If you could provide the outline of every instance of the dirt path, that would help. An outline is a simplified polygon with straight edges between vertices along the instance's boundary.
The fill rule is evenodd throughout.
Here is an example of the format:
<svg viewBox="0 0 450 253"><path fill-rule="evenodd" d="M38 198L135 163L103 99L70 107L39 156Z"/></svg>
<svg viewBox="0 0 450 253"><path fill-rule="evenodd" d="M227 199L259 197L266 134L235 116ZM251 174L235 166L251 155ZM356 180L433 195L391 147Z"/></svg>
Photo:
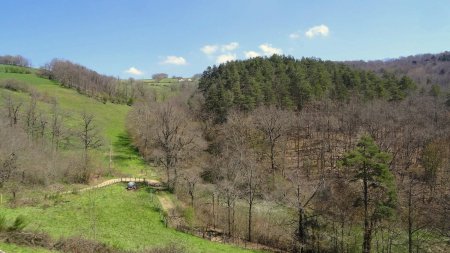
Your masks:
<svg viewBox="0 0 450 253"><path fill-rule="evenodd" d="M147 183L150 187L158 189L165 189L160 181L156 180L149 179L143 178L139 178L117 178L108 180L93 186L88 187L78 190L66 191L59 194L70 194L78 192L84 192L100 188L119 183L136 182L142 182ZM168 195L164 194L158 194L157 197L160 203L163 210L168 213L175 209L175 205Z"/></svg>
<svg viewBox="0 0 450 253"><path fill-rule="evenodd" d="M165 195L157 195L159 201L161 205L161 208L167 212L168 212L175 209L175 206L173 202L168 196L164 194Z"/></svg>
<svg viewBox="0 0 450 253"><path fill-rule="evenodd" d="M62 194L71 194L77 192L83 192L91 190L105 187L110 185L119 183L124 182L142 182L147 183L150 187L157 188L163 188L162 182L155 180L143 178L115 178L117 179L112 179L108 180L96 185L88 187L79 190L75 190L63 192L59 193Z"/></svg>

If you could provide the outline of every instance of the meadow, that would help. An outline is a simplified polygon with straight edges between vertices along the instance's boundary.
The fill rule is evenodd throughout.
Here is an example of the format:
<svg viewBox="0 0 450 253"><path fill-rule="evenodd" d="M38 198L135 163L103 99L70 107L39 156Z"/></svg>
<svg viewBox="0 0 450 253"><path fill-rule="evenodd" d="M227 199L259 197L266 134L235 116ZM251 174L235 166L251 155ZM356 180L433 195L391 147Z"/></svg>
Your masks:
<svg viewBox="0 0 450 253"><path fill-rule="evenodd" d="M129 250L141 250L149 248L163 246L173 243L184 246L188 252L196 253L207 252L253 252L229 245L213 242L180 232L166 227L160 214L158 198L150 189L141 188L137 191L126 191L124 183L80 194L72 194L58 197L54 199L54 204L50 206L24 207L16 209L5 208L1 211L10 219L23 214L29 221L28 229L49 233L54 238L77 236L83 235L89 238L103 242L120 249Z"/></svg>

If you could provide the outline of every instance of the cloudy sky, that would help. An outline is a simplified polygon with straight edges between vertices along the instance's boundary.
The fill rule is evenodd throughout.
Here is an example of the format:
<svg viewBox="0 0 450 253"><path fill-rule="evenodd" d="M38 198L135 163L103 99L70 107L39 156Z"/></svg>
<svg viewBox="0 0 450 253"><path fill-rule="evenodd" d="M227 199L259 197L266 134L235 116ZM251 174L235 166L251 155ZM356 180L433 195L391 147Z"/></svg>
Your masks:
<svg viewBox="0 0 450 253"><path fill-rule="evenodd" d="M30 59L34 66L40 66L54 58L63 58L79 63L104 74L123 77L146 78L157 72L165 72L171 75L189 76L201 72L208 66L228 61L275 54L284 54L296 57L311 56L332 60L383 59L422 53L436 53L450 49L450 0L399 0L355 1L339 0L332 1L272 0L192 0L188 1L152 0L76 0L48 0L36 1L12 0L2 2L0 6L0 22L2 26L0 36L0 54L20 54Z"/></svg>

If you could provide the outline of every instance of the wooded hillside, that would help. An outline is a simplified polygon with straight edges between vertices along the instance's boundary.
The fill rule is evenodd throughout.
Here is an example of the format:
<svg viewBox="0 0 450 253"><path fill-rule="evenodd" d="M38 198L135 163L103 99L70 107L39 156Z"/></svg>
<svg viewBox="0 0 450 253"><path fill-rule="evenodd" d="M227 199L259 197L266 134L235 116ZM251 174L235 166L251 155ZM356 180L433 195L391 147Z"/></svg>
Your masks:
<svg viewBox="0 0 450 253"><path fill-rule="evenodd" d="M353 69L344 64L312 58L303 58L299 60L290 57L274 55L269 58L258 57L243 61L235 61L217 66L209 67L203 74L198 87L205 97L205 111L214 112L217 122L223 122L230 108L235 108L241 110L251 110L261 105L274 105L281 108L295 108L300 109L309 101L329 98L334 100L345 101L352 99L369 100L380 98L395 101L401 100L416 87L413 81L406 76L398 77L388 72L378 75L371 71Z"/></svg>
<svg viewBox="0 0 450 253"><path fill-rule="evenodd" d="M397 76L406 75L410 77L418 84L428 90L429 90L431 86L435 84L439 85L444 89L450 88L450 51L437 54L422 54L381 61L382 60L374 61L349 61L344 63L350 66L365 70L369 70L381 73L385 71L389 71L395 73Z"/></svg>

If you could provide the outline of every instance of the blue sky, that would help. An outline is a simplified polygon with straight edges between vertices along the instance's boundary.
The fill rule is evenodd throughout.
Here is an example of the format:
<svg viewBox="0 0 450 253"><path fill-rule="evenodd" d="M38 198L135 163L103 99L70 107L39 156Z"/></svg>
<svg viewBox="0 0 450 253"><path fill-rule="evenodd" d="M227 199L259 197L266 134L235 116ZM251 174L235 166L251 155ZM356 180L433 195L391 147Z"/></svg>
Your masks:
<svg viewBox="0 0 450 253"><path fill-rule="evenodd" d="M330 60L383 59L422 53L434 53L450 50L450 0L378 0L374 1L358 0L315 1L289 0L203 0L177 1L163 0L159 1L107 0L44 0L40 1L6 0L0 2L0 54L20 54L30 59L34 66L40 66L54 58L67 59L86 66L104 74L123 77L146 78L157 72L164 72L173 75L189 76L201 72L208 66L229 60L278 53L299 57L312 56Z"/></svg>

